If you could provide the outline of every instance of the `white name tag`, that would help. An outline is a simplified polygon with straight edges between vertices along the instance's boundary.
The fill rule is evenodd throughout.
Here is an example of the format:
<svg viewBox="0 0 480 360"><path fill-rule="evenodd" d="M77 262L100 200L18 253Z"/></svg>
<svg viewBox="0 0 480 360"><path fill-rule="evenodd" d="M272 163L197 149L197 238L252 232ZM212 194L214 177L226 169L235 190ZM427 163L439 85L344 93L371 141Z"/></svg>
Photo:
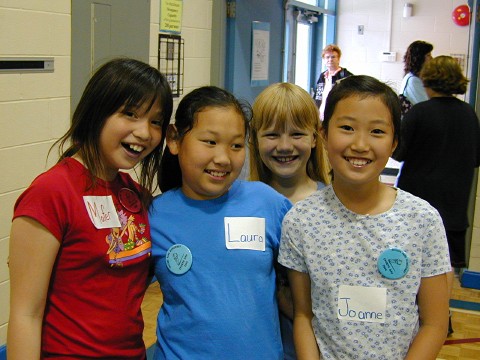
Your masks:
<svg viewBox="0 0 480 360"><path fill-rule="evenodd" d="M84 196L83 198L87 212L94 226L98 229L121 227L121 225L111 196Z"/></svg>
<svg viewBox="0 0 480 360"><path fill-rule="evenodd" d="M341 320L369 322L384 323L386 316L386 311L387 295L386 288L368 287L356 286L340 285L339 289L338 300L337 318Z"/></svg>
<svg viewBox="0 0 480 360"><path fill-rule="evenodd" d="M224 217L225 231L225 240L227 249L237 249L265 251L265 244L266 240L265 233L265 218L247 217Z"/></svg>

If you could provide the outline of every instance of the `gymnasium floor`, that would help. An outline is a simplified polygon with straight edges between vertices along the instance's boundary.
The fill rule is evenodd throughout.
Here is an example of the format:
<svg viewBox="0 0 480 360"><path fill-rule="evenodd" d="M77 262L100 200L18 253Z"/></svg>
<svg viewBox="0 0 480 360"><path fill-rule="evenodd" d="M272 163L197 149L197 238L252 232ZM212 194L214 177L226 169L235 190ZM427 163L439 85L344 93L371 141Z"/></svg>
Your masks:
<svg viewBox="0 0 480 360"><path fill-rule="evenodd" d="M470 289L461 287L458 278L455 278L451 304L452 321L454 332L447 340L440 353L437 360L480 360L480 290ZM162 302L162 296L158 282L154 282L150 286L147 292L142 305L142 310L145 322L144 340L147 347L149 359L155 342L156 317Z"/></svg>

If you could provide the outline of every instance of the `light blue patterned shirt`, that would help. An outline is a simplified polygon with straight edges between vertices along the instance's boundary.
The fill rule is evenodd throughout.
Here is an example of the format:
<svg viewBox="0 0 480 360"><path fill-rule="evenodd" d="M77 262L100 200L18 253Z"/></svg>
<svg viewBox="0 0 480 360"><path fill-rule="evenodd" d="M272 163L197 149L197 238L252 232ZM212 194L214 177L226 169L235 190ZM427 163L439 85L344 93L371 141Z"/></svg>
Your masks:
<svg viewBox="0 0 480 360"><path fill-rule="evenodd" d="M278 262L288 268L309 274L311 282L312 308L314 316L312 323L318 345L324 359L404 359L409 347L419 328L419 319L416 298L422 277L430 277L451 271L445 230L438 212L425 201L397 188L397 197L391 209L379 215L360 215L348 210L339 200L330 185L293 206L284 219ZM337 318L339 291L341 285L386 289L385 319L383 323L346 320ZM383 277L376 266L379 255L389 248L401 249L407 254L410 264L408 273L400 279L392 280Z"/></svg>

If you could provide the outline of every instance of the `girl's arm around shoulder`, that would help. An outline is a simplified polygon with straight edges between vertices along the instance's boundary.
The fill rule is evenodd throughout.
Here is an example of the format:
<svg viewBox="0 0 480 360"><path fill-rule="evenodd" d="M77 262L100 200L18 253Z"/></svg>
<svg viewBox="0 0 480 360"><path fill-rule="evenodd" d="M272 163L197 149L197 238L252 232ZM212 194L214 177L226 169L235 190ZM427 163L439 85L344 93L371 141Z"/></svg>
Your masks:
<svg viewBox="0 0 480 360"><path fill-rule="evenodd" d="M320 359L320 353L313 330L312 323L313 314L310 289L311 289L309 274L289 269L288 272L288 277L292 294L294 309L294 322L293 329L295 350L298 360L307 360Z"/></svg>
<svg viewBox="0 0 480 360"><path fill-rule="evenodd" d="M420 328L411 345L405 360L435 360L437 355L441 349L447 335L448 327L449 305L448 283L447 274L442 274L434 276L422 278L417 298L418 302L420 321Z"/></svg>
<svg viewBox="0 0 480 360"><path fill-rule="evenodd" d="M42 323L50 279L53 266L61 243L43 226L39 222L27 217L18 217L13 222L10 236L9 253L10 288L10 315L7 339L8 360L24 360L40 358Z"/></svg>

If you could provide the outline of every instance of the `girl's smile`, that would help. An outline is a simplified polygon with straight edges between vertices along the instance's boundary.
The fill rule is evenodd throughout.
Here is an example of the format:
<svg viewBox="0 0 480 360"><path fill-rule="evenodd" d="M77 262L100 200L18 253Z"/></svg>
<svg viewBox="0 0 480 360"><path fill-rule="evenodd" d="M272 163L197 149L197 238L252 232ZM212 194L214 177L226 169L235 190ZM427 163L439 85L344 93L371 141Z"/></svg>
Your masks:
<svg viewBox="0 0 480 360"><path fill-rule="evenodd" d="M161 125L162 125L160 104L157 101L148 111L146 103L136 109L130 109L122 108L107 119L100 135L99 147L100 153L105 169L105 173L101 177L108 181L114 179L119 169L131 169L154 149L158 146L161 140L162 132Z"/></svg>
<svg viewBox="0 0 480 360"><path fill-rule="evenodd" d="M328 135L323 132L330 162L334 172L334 182L337 187L343 183L353 183L357 185L363 185L379 181L379 176L396 146L392 121L390 112L386 105L377 97L369 96L365 97L351 96L338 101L328 127Z"/></svg>
<svg viewBox="0 0 480 360"><path fill-rule="evenodd" d="M122 143L122 145L127 149L125 150L130 151L134 153L135 154L141 153L145 148L144 146L134 144L130 144Z"/></svg>
<svg viewBox="0 0 480 360"><path fill-rule="evenodd" d="M273 156L273 158L277 161L281 163L290 163L295 160L299 158L298 156Z"/></svg>
<svg viewBox="0 0 480 360"><path fill-rule="evenodd" d="M198 200L205 200L217 198L227 192L231 185L239 176L245 160L245 128L243 116L233 107L209 107L197 113L193 128L189 131L179 140L174 125L170 128L174 135L168 137L167 143L172 154L178 155L182 176L182 191L188 197Z"/></svg>
<svg viewBox="0 0 480 360"><path fill-rule="evenodd" d="M344 158L348 161L355 167L359 167L359 168L364 166L372 162L371 161L371 160L362 159L356 158Z"/></svg>
<svg viewBox="0 0 480 360"><path fill-rule="evenodd" d="M300 175L306 177L306 167L313 148L316 146L314 132L304 129L299 129L294 126L288 126L287 129L275 129L275 124L269 128L261 129L258 133L258 151L263 163L271 172L273 177L284 178L289 178Z"/></svg>

